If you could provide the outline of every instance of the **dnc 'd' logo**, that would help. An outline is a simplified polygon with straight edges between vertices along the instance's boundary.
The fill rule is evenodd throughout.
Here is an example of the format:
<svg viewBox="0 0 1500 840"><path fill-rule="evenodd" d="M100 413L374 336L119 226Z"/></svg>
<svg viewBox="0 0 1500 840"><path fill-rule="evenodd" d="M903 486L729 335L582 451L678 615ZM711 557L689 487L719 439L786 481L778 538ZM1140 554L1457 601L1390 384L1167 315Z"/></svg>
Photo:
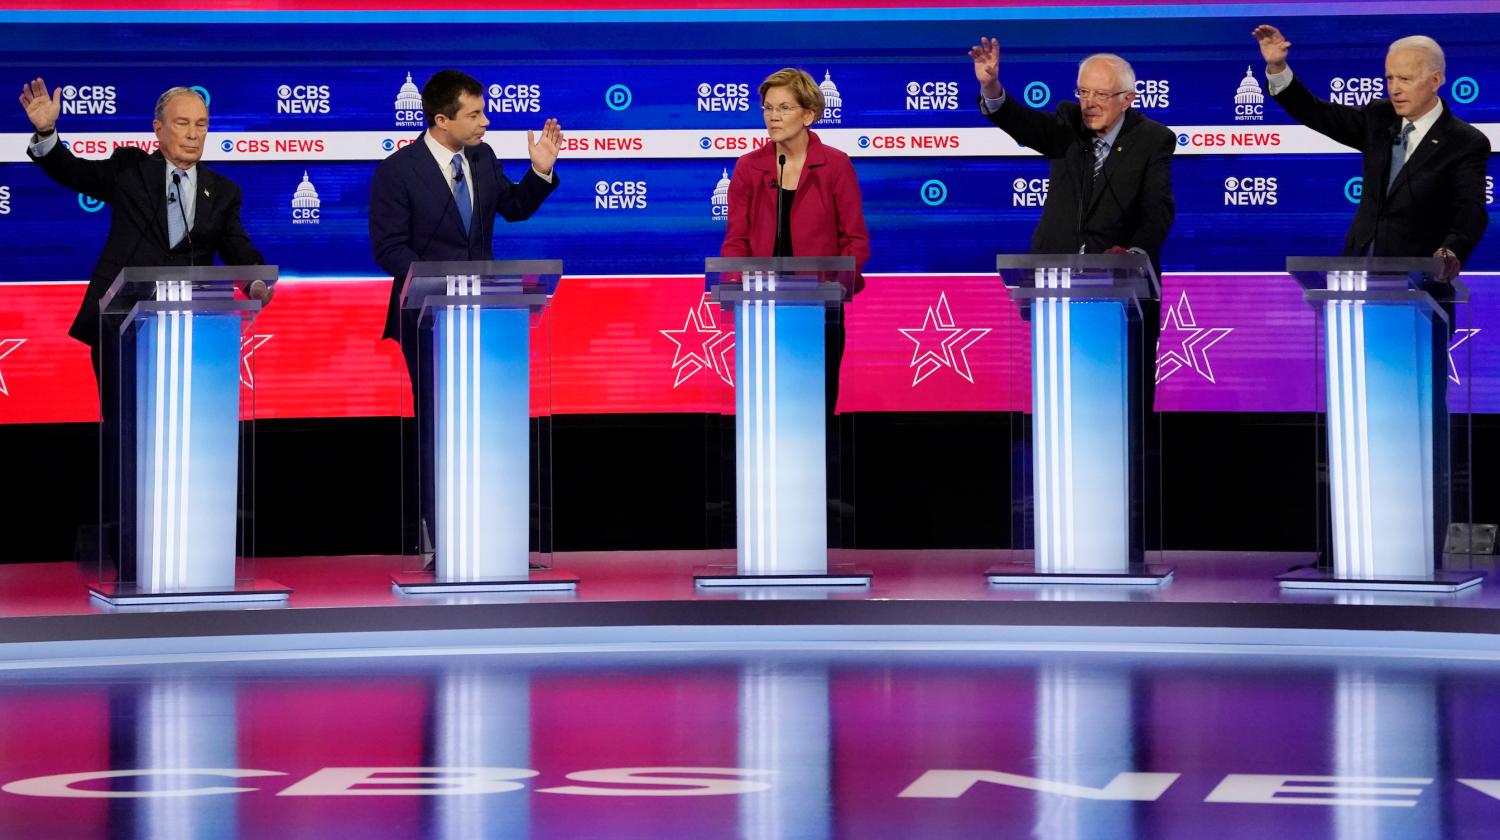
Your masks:
<svg viewBox="0 0 1500 840"><path fill-rule="evenodd" d="M819 121L818 125L839 125L843 124L842 115L843 102L841 94L836 84L832 81L830 72L825 69L825 78L820 84L820 88L823 94L825 102L824 116Z"/></svg>
<svg viewBox="0 0 1500 840"><path fill-rule="evenodd" d="M1264 121L1264 93L1259 81L1255 77L1251 68L1247 66L1245 77L1241 81L1234 97L1234 120L1239 121Z"/></svg>
<svg viewBox="0 0 1500 840"><path fill-rule="evenodd" d="M321 201L315 186L311 183L307 172L305 171L302 181L295 190L291 203L291 223L299 225L320 224L321 208Z"/></svg>
<svg viewBox="0 0 1500 840"><path fill-rule="evenodd" d="M115 85L85 85L81 86L65 85L62 89L60 108L62 115L113 115L117 113L117 97Z"/></svg>
<svg viewBox="0 0 1500 840"><path fill-rule="evenodd" d="M420 91L413 81L411 73L407 72L405 83L401 87L394 103L395 123L396 127L409 128L419 128L424 126L425 122Z"/></svg>

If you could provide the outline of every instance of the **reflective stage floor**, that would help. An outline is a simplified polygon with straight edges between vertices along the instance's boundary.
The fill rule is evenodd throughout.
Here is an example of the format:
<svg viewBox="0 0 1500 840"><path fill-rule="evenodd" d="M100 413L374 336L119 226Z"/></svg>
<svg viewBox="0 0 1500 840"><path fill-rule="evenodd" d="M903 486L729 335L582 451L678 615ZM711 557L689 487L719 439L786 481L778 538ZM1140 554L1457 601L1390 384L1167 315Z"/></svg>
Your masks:
<svg viewBox="0 0 1500 840"><path fill-rule="evenodd" d="M52 668L0 671L0 836L36 838L684 838L1389 838L1492 837L1500 820L1500 665L1486 662L1183 654L1133 655L1066 652L783 651L361 656L275 661Z"/></svg>
<svg viewBox="0 0 1500 840"><path fill-rule="evenodd" d="M1500 812L1500 585L1443 596L1388 593L1282 593L1274 578L1308 556L1182 552L1164 557L1177 573L1165 586L989 586L983 572L1004 555L976 550L839 553L875 575L869 588L712 591L693 587L693 568L726 558L700 552L573 554L550 559L582 579L577 593L406 598L391 591L390 574L407 564L396 557L287 558L258 561L256 573L294 589L283 607L108 609L88 599L83 572L68 564L0 565L0 838L839 838L1366 838L1492 837Z"/></svg>

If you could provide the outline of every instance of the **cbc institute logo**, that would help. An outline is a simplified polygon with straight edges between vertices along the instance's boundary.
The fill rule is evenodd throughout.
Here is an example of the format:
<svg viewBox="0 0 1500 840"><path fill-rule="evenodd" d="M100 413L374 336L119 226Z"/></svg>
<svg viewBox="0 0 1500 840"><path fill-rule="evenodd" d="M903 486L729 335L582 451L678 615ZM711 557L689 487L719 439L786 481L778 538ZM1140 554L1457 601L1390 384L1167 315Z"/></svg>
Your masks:
<svg viewBox="0 0 1500 840"><path fill-rule="evenodd" d="M1241 81L1234 97L1234 121L1264 121L1264 93L1259 81L1255 78L1252 67L1247 66L1246 75Z"/></svg>
<svg viewBox="0 0 1500 840"><path fill-rule="evenodd" d="M308 174L305 170L302 181L296 189L291 202L291 223L297 225L313 225L320 224L321 202L316 189L310 181Z"/></svg>
<svg viewBox="0 0 1500 840"><path fill-rule="evenodd" d="M412 79L412 75L408 71L405 81L401 87L394 103L395 126L399 128L420 128L425 126L425 120L420 91Z"/></svg>

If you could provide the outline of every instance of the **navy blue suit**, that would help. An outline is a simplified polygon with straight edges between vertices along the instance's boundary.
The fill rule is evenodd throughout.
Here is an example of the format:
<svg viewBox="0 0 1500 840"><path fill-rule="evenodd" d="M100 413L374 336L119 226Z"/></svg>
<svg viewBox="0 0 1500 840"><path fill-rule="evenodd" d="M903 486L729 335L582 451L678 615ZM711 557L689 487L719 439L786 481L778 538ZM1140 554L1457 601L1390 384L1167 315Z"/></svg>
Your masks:
<svg viewBox="0 0 1500 840"><path fill-rule="evenodd" d="M413 142L393 153L378 165L371 186L369 229L374 258L379 266L394 277L384 337L399 338L399 303L401 287L413 261L493 260L493 218L498 215L511 222L530 218L558 183L555 173L551 184L529 169L518 184L506 178L492 148L485 143L463 149L472 173L474 197L470 231L464 230L453 194L453 184L429 150L421 135Z"/></svg>

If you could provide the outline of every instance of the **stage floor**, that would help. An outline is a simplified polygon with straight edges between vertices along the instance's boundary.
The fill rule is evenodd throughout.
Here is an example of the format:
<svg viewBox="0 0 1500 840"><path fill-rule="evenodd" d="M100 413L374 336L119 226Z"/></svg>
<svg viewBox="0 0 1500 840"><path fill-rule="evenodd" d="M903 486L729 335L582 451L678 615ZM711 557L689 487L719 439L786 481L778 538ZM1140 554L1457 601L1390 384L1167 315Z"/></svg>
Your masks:
<svg viewBox="0 0 1500 840"><path fill-rule="evenodd" d="M1451 595L1363 592L1283 592L1274 577L1313 558L1302 554L1169 552L1159 559L1177 570L1171 582L1158 586L991 585L983 572L1007 557L1002 551L833 551L831 565L855 565L874 573L870 587L802 587L725 590L694 587L693 572L706 564L731 562L730 553L681 551L554 554L549 561L582 579L575 593L404 596L391 589L390 575L412 567L411 559L392 556L270 558L255 561L254 575L292 588L291 600L280 606L107 607L87 597L85 572L73 564L0 565L0 668L8 661L337 649L506 645L877 641L996 644L1063 643L1167 646L1224 645L1336 645L1382 653L1404 647L1500 657L1500 586L1480 586Z"/></svg>
<svg viewBox="0 0 1500 840"><path fill-rule="evenodd" d="M1500 663L1335 657L965 651L569 653L370 657L8 670L0 679L0 837L202 840L209 838L612 838L1151 838L1491 838L1500 822Z"/></svg>

